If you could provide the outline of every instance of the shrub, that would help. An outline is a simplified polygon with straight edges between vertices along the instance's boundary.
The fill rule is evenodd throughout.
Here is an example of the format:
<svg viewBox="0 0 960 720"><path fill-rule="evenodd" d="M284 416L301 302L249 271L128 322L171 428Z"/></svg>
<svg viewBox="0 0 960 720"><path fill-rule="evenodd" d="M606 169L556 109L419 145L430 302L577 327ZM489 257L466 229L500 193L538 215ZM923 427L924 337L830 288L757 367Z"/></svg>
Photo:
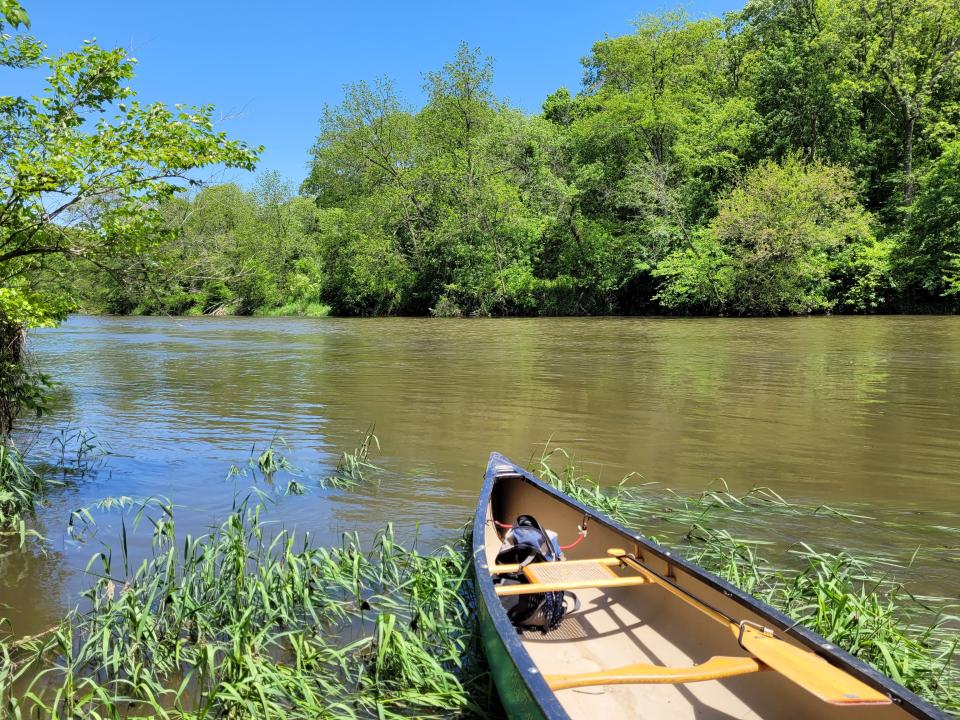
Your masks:
<svg viewBox="0 0 960 720"><path fill-rule="evenodd" d="M795 314L829 310L839 302L833 278L838 262L850 264L869 255L876 242L871 229L871 218L857 201L850 173L845 168L818 163L807 164L790 155L781 163L765 160L748 173L741 183L721 199L716 217L682 249L673 252L657 265L655 274L665 279L657 297L668 307L683 309L709 308L740 314ZM882 282L882 268L848 302L866 304Z"/></svg>

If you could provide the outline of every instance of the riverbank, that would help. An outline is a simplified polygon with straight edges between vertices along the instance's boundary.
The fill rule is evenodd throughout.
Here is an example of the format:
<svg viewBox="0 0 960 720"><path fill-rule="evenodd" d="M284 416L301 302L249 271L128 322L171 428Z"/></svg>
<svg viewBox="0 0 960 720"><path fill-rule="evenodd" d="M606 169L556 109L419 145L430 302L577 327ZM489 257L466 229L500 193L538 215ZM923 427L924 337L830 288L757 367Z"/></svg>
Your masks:
<svg viewBox="0 0 960 720"><path fill-rule="evenodd" d="M296 301L279 306L258 308L251 312L239 312L240 308L236 305L220 303L212 306L192 305L175 314L164 312L149 312L137 307L126 313L112 313L101 307L80 307L74 315L78 316L101 317L119 316L142 317L152 316L174 318L217 317L294 317L319 318L331 315L331 307L322 303L307 301Z"/></svg>

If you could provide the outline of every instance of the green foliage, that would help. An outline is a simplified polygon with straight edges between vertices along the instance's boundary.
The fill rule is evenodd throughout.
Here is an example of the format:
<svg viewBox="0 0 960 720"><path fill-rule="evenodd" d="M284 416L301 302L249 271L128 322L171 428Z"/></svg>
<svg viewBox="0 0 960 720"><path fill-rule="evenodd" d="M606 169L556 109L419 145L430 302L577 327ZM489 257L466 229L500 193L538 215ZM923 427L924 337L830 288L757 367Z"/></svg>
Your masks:
<svg viewBox="0 0 960 720"><path fill-rule="evenodd" d="M894 268L893 253L896 247L895 238L888 237L862 243L850 242L840 247L836 253L831 268L831 292L837 300L835 308L843 311L868 312L890 308L900 283Z"/></svg>
<svg viewBox="0 0 960 720"><path fill-rule="evenodd" d="M310 176L303 187L323 207L342 213L333 244L348 259L362 247L373 247L396 271L353 273L357 263L326 267L335 279L323 296L339 312L430 312L435 315L644 312L663 308L688 312L759 314L835 311L866 312L896 307L901 293L916 285L893 262L902 253L901 204L911 196L913 166L931 161L955 132L960 88L956 71L956 11L941 2L858 4L849 0L779 3L756 0L725 19L691 20L679 12L640 18L635 34L598 41L585 61L585 89L578 97L561 88L544 102L542 118L522 118L490 93L491 66L464 46L454 61L427 78L428 103L419 113L405 109L386 82L349 88L343 105L326 113ZM948 253L935 276L942 286L955 264ZM903 35L887 32L894 16L910 23ZM933 31L933 17L954 34ZM907 129L911 139L909 168L905 168Z"/></svg>
<svg viewBox="0 0 960 720"><path fill-rule="evenodd" d="M0 538L7 536L18 536L21 548L29 535L37 534L27 528L27 521L52 484L51 480L43 476L25 463L23 456L16 449L0 443Z"/></svg>
<svg viewBox="0 0 960 720"><path fill-rule="evenodd" d="M960 291L960 139L946 145L943 153L919 178L917 194L898 253L898 261L905 283L937 295L954 295Z"/></svg>
<svg viewBox="0 0 960 720"><path fill-rule="evenodd" d="M935 157L942 142L956 137L957 72L960 67L960 6L950 0L860 0L857 17L847 21L858 23L852 30L862 37L866 75L863 86L874 96L881 96L892 113L898 144L899 173L893 176L901 184L902 202L908 205L912 202L915 182L914 171L918 153L929 158Z"/></svg>
<svg viewBox="0 0 960 720"><path fill-rule="evenodd" d="M798 151L807 159L855 165L870 161L865 156L861 91L856 78L863 70L858 66L856 38L847 16L853 9L850 3L821 1L776 3L765 0L756 0L747 4L740 17L746 24L738 40L741 47L744 78L761 119L759 143L776 159Z"/></svg>
<svg viewBox="0 0 960 720"><path fill-rule="evenodd" d="M265 316L276 317L292 316L299 317L317 318L329 316L332 307L324 304L306 301L295 301L276 308L270 308L265 310L261 308L256 314Z"/></svg>
<svg viewBox="0 0 960 720"><path fill-rule="evenodd" d="M500 105L491 92L492 66L476 52L462 45L454 61L426 77L427 104L418 114L406 111L387 82L349 86L343 104L326 110L310 173L302 188L322 207L319 228L320 252L326 278L322 297L339 313L354 314L409 312L480 315L535 312L537 280L531 261L546 220L531 206L555 198L557 182L548 165L555 131L553 126Z"/></svg>
<svg viewBox="0 0 960 720"><path fill-rule="evenodd" d="M29 28L30 24L29 18L26 12L16 0L0 0L0 17L15 29L22 25ZM3 26L2 21L0 23L0 30Z"/></svg>
<svg viewBox="0 0 960 720"><path fill-rule="evenodd" d="M798 313L832 309L836 301L830 272L842 259L845 271L857 264L882 264L882 254L878 259L869 216L857 202L848 171L819 163L807 164L790 155L781 164L765 160L747 174L743 181L720 201L717 215L694 242L676 253L658 267L657 273L666 278L666 286L659 296L668 307L703 307L739 314L765 314ZM867 310L876 291L872 286L882 281L882 270L856 275L865 286L849 289L849 302Z"/></svg>
<svg viewBox="0 0 960 720"><path fill-rule="evenodd" d="M99 273L86 277L86 309L125 313L307 315L320 316L326 314L320 299L324 271L317 257L316 240L311 234L319 221L313 203L295 196L275 172L259 175L251 192L230 183L206 188L189 199L173 198L160 204L166 240L151 251L137 274L116 278Z"/></svg>
<svg viewBox="0 0 960 720"><path fill-rule="evenodd" d="M21 417L30 416L40 419L45 415L48 409L49 392L56 384L48 374L31 369L25 363L2 359L0 363L0 438L8 438L12 432L16 423Z"/></svg>
<svg viewBox="0 0 960 720"><path fill-rule="evenodd" d="M486 717L495 699L481 659L468 543L462 541L424 554L398 543L390 525L365 550L356 536L345 534L341 546L326 548L266 520L269 498L262 490L240 501L220 525L201 537L179 535L172 506L160 499L141 503L120 497L74 513L73 536L81 541L97 510L121 512L118 551L109 548L90 559L90 583L83 595L87 612L71 614L39 637L0 642L4 664L0 676L0 699L5 715L62 717L261 718L449 717L455 715ZM148 524L153 528L147 557L137 566L130 556L131 539ZM287 466L271 447L251 463L267 478Z"/></svg>
<svg viewBox="0 0 960 720"><path fill-rule="evenodd" d="M409 108L386 79L348 85L340 105L326 107L299 198L270 174L249 194L235 187L211 188L190 198L157 197L160 223L133 222L147 251L126 266L123 283L98 273L75 283L75 271L48 263L59 288L81 288L84 307L124 312L283 314L324 306L342 315L402 314L460 316L669 312L759 314L955 309L960 270L950 208L960 113L960 13L953 0L752 0L723 18L692 19L680 11L640 17L633 33L596 41L584 61L584 89L576 95L563 87L545 99L540 116L526 116L493 94L493 62L464 44L444 67L425 74L425 105ZM9 65L37 61L36 47L8 44ZM104 57L95 62L125 71L122 58ZM74 293L62 292L61 316Z"/></svg>
<svg viewBox="0 0 960 720"><path fill-rule="evenodd" d="M364 205L350 211L339 209L326 209L321 211L318 221L321 265L325 279L323 297L341 314L365 315L370 314L391 314L397 312L411 280L407 264L403 256L397 250L393 239L385 233L374 207Z"/></svg>
<svg viewBox="0 0 960 720"><path fill-rule="evenodd" d="M196 169L212 165L251 170L259 151L214 130L212 106L170 108L160 103L141 104L128 83L133 78L135 61L122 49L108 50L88 41L78 50L48 56L42 43L25 34L10 36L0 25L0 69L25 72L44 79L34 96L0 97L0 312L0 439L5 441L21 409L40 409L42 381L25 390L31 374L23 369L21 333L26 328L55 325L76 305L75 285L69 277L53 283L66 266L83 263L117 275L127 274L164 231L160 206L189 184ZM15 30L28 25L27 15L15 0L3 0L0 17Z"/></svg>
<svg viewBox="0 0 960 720"><path fill-rule="evenodd" d="M257 152L213 130L213 107L170 109L161 104L141 105L126 83L133 78L134 60L121 50L105 50L90 42L80 50L38 60L48 78L37 99L9 98L0 107L0 133L7 139L0 153L0 187L4 187L0 232L0 271L8 283L0 312L12 322L34 326L59 321L68 307L61 298L34 291L30 285L49 256L63 256L113 268L126 257L136 256L161 227L158 203L173 196L196 168L216 163L250 170Z"/></svg>
<svg viewBox="0 0 960 720"><path fill-rule="evenodd" d="M774 604L833 643L877 668L886 675L947 708L957 709L950 682L952 672L949 664L956 649L956 643L943 642L938 623L922 628L909 628L903 608L908 607L912 600L903 588L880 579L868 562L845 553L834 554L817 552L802 544L795 552L807 564L803 569L773 586L767 593Z"/></svg>
<svg viewBox="0 0 960 720"><path fill-rule="evenodd" d="M380 448L379 438L373 433L374 429L372 425L366 432L360 444L351 452L343 452L336 468L335 473L322 481L323 486L344 489L350 489L355 488L367 482L369 473L382 470L370 460L370 454L371 448L375 447L379 452Z"/></svg>

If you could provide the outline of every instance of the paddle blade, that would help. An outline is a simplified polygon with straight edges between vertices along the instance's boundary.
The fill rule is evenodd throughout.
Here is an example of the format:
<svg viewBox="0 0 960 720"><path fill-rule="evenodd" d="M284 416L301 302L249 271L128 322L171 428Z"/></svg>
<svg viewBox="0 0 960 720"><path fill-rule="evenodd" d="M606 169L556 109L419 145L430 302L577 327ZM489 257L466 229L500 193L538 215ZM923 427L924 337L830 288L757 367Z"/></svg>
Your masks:
<svg viewBox="0 0 960 720"><path fill-rule="evenodd" d="M780 639L749 626L744 626L742 632L741 645L756 658L773 670L778 672L824 701L836 705L872 705L891 704L891 699L810 651L792 645ZM740 628L734 626L736 633L741 633Z"/></svg>

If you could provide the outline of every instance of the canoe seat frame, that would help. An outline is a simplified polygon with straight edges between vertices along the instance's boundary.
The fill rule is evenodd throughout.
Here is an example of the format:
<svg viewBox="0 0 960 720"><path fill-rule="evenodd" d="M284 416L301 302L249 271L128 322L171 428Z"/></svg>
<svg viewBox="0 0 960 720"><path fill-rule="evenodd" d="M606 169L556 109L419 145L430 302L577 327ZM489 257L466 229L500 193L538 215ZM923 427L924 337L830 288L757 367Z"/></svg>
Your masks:
<svg viewBox="0 0 960 720"><path fill-rule="evenodd" d="M687 667L669 667L638 663L608 670L578 674L544 676L551 689L556 690L602 685L625 684L678 684L717 680L766 670L765 665L751 657L714 656L703 663ZM518 564L494 566L491 572L495 575L523 573L528 582L524 584L498 585L495 589L498 596L509 596L590 588L614 588L653 584L643 575L621 576L612 571L611 567L623 565L618 558L594 558L557 563L534 563L523 566ZM575 577L578 572L592 577L560 582L544 582L543 575L556 576L559 569L568 570Z"/></svg>
<svg viewBox="0 0 960 720"><path fill-rule="evenodd" d="M641 575L619 576L609 568L620 565L618 560L610 558L590 559L565 561L557 563L535 563L524 565L515 564L494 566L491 571L493 575L523 572L528 582L524 584L497 585L494 590L498 596L511 596L592 588L612 588L629 587L649 584L648 579ZM592 572L592 577L555 582L545 581L543 575L550 575L556 570L571 571L575 574L578 570Z"/></svg>

